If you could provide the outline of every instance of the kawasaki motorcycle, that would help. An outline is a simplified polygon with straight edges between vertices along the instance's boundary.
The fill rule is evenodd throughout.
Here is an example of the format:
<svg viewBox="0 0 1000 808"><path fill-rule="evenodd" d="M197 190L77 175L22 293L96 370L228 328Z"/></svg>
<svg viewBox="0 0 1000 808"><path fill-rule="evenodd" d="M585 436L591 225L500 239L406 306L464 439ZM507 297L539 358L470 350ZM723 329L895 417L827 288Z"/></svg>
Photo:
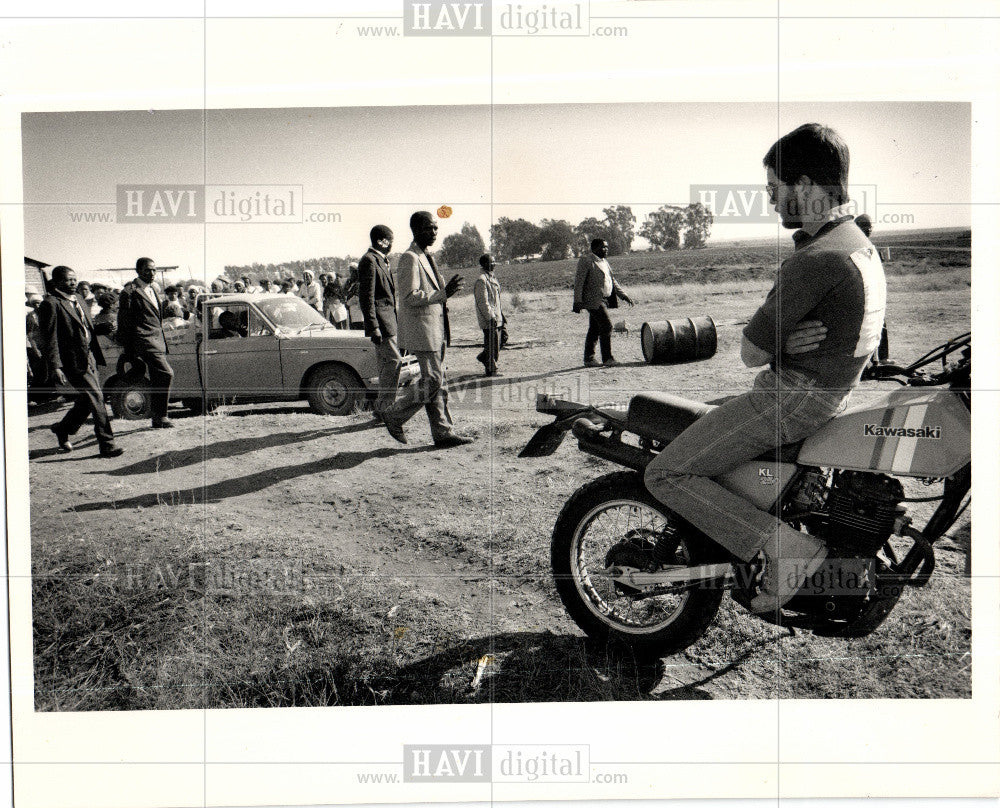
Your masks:
<svg viewBox="0 0 1000 808"><path fill-rule="evenodd" d="M856 637L870 634L884 622L907 587L925 586L935 569L934 544L969 506L971 478L971 333L947 341L906 367L886 362L866 369L866 378L897 382L902 386L873 403L849 408L802 442L781 446L717 478L717 482L800 530L821 538L828 546L828 559L779 612L761 618L829 635ZM643 484L643 471L654 455L712 406L668 394L644 393L631 398L626 413L539 395L535 409L556 418L539 429L521 453L522 458L552 455L570 430L581 450L632 470L602 475L578 489L561 510L553 530L551 558L557 590L571 618L592 638L626 644L637 654L663 656L690 646L708 629L726 592L746 607L762 580L761 560L743 562L653 498ZM938 502L927 523L918 529L907 511L907 503ZM903 477L928 484L929 495L908 497Z"/></svg>

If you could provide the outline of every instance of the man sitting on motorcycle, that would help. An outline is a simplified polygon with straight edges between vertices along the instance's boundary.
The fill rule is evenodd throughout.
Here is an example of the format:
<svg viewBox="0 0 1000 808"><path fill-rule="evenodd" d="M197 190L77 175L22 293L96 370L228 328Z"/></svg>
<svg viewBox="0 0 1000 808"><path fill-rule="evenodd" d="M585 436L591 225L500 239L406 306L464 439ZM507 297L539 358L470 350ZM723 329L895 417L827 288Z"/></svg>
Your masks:
<svg viewBox="0 0 1000 808"><path fill-rule="evenodd" d="M885 279L878 252L846 211L849 155L848 147L834 130L811 122L778 139L764 157L769 197L785 228L793 229L794 253L782 263L772 290L742 332L741 359L748 368L763 367L750 391L729 400L703 416L661 451L645 470L645 485L658 500L745 562L753 562L763 573L749 605L754 612L772 612L785 604L826 559L824 542L784 523L711 479L777 446L803 440L843 410L869 358L879 343L885 311ZM825 326L825 338L804 353L790 347L813 320Z"/></svg>

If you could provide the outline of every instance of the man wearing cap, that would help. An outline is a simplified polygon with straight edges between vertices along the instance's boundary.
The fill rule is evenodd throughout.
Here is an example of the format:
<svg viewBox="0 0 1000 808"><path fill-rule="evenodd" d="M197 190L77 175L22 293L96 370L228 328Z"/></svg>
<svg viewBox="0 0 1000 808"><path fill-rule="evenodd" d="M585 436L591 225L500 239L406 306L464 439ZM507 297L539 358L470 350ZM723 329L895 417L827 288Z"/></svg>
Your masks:
<svg viewBox="0 0 1000 808"><path fill-rule="evenodd" d="M311 270L305 270L302 276L303 280L298 289L298 296L304 300L318 312L322 312L323 308L323 291L318 282L314 280L315 276Z"/></svg>
<svg viewBox="0 0 1000 808"><path fill-rule="evenodd" d="M113 432L105 406L103 393L97 375L97 365L104 365L105 361L88 308L77 293L77 280L74 270L65 266L57 266L52 271L52 293L43 300L38 310L40 340L51 380L64 388L71 388L73 393L62 392L74 401L73 405L60 422L50 427L56 437L60 451L67 453L73 449L69 439L78 431L89 415L93 415L95 432L101 457L113 458L121 455L123 450L115 446Z"/></svg>
<svg viewBox="0 0 1000 808"><path fill-rule="evenodd" d="M370 230L371 246L358 263L358 293L366 336L375 344L379 378L379 395L374 407L374 415L380 420L383 412L392 406L396 397L400 368L402 360L397 341L396 290L388 259L393 241L393 232L388 226L379 224Z"/></svg>

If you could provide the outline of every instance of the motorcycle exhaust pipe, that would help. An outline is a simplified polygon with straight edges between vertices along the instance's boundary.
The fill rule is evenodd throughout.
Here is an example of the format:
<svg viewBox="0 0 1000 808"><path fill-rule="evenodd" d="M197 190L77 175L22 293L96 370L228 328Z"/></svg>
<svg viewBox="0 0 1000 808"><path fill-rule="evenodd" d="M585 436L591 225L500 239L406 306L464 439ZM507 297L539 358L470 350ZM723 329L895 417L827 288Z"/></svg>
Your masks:
<svg viewBox="0 0 1000 808"><path fill-rule="evenodd" d="M622 442L620 431L613 431L606 436L602 432L606 427L586 419L579 419L573 424L572 431L578 442L581 451L641 472L656 455L653 453Z"/></svg>

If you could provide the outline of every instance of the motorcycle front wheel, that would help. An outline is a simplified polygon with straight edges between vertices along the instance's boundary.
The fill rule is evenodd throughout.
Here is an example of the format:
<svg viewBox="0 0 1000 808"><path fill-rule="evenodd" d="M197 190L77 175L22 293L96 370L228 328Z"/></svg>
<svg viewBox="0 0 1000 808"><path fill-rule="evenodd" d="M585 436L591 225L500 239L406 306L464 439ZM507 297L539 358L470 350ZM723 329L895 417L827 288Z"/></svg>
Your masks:
<svg viewBox="0 0 1000 808"><path fill-rule="evenodd" d="M605 571L614 565L651 569L663 564L693 566L710 562L714 553L707 540L695 533L646 491L641 474L621 471L598 478L577 490L562 508L553 532L552 563L557 591L571 618L593 639L625 645L640 657L668 656L690 646L704 634L719 609L724 590L718 586L705 586L653 596L612 580Z"/></svg>

